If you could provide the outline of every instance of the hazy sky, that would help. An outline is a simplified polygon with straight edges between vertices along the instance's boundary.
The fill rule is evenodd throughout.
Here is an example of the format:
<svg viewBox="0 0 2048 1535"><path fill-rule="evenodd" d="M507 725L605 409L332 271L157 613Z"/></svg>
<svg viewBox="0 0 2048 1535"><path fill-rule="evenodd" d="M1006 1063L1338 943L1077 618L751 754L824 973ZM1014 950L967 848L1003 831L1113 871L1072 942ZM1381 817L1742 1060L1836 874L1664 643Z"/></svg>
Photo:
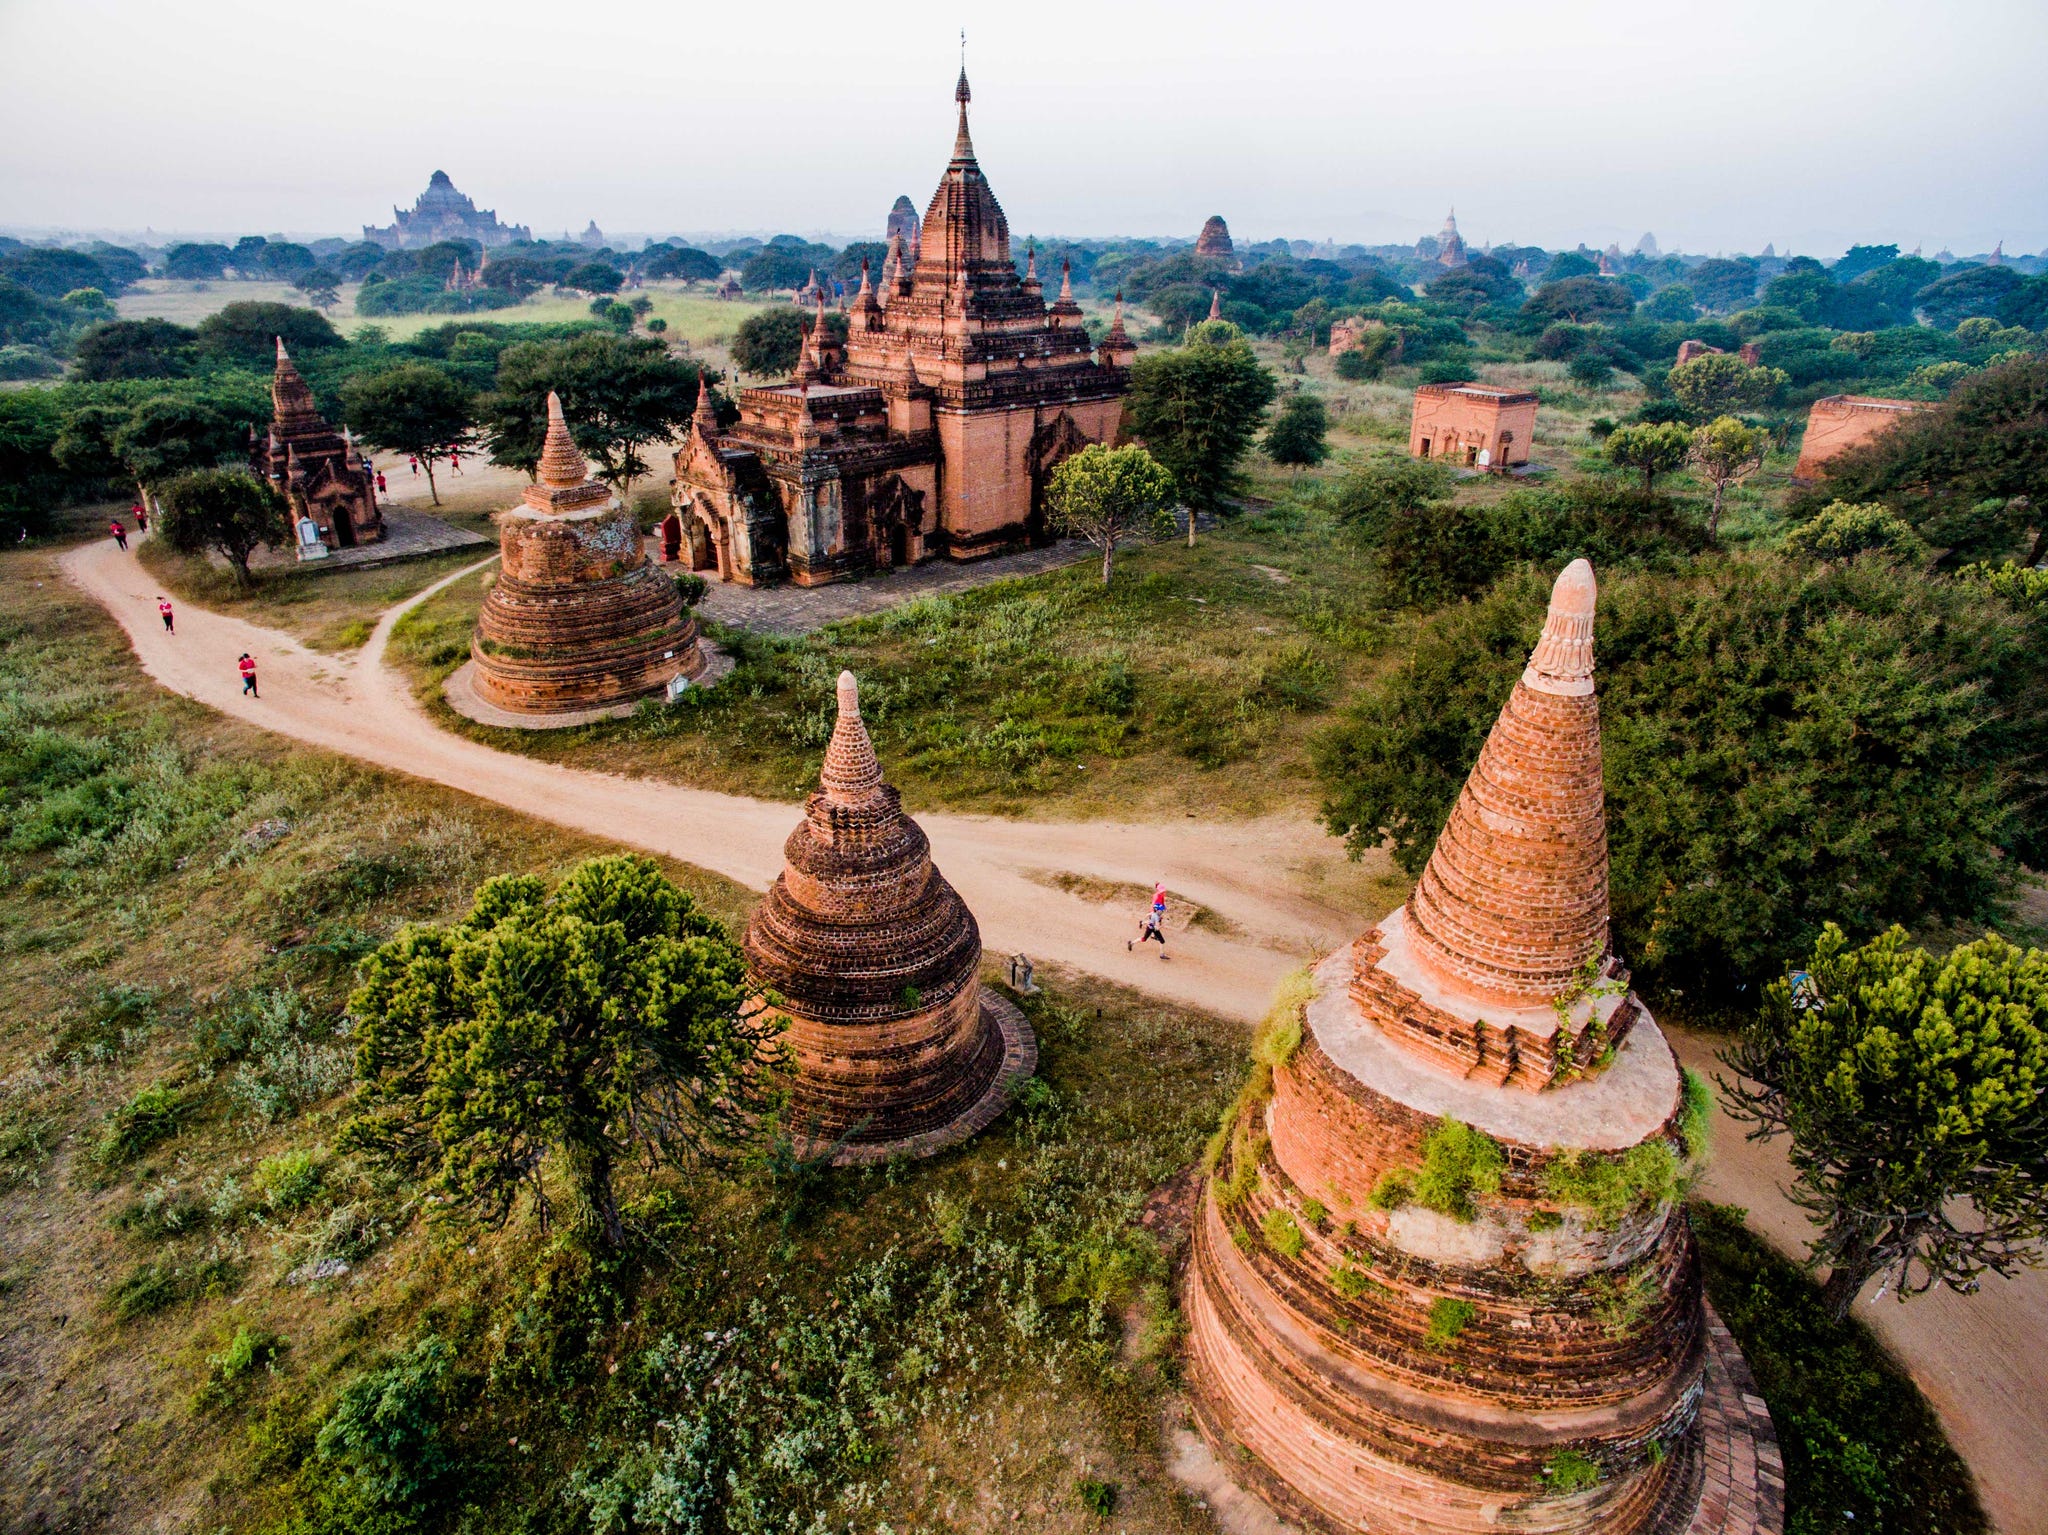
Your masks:
<svg viewBox="0 0 2048 1535"><path fill-rule="evenodd" d="M436 166L504 219L555 234L594 218L608 231L877 231L898 192L923 206L948 156L959 28L966 27L977 149L1017 233L1192 235L1208 213L1224 213L1236 237L1403 241L1438 226L1452 203L1469 239L1559 245L1656 235L1667 248L1837 252L1856 240L2031 252L2048 241L2048 0L1719 0L1713 3L1464 0L1464 4L1256 3L836 4L605 0L337 0L0 0L0 225L349 234L412 201Z"/></svg>

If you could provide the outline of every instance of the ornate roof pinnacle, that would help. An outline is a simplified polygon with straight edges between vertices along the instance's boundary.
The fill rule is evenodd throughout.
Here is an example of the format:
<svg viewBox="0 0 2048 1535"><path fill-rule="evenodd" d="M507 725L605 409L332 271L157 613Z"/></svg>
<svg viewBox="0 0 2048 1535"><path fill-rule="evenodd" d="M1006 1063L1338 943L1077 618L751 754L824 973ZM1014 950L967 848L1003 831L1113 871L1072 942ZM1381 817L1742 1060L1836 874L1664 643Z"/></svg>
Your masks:
<svg viewBox="0 0 2048 1535"><path fill-rule="evenodd" d="M1598 589L1590 562L1581 557L1568 565L1555 582L1542 634L1523 673L1522 683L1533 690L1560 696L1590 696L1594 691L1593 631Z"/></svg>
<svg viewBox="0 0 2048 1535"><path fill-rule="evenodd" d="M1208 320L1218 320L1222 318L1220 308L1220 290L1212 288L1212 300L1208 316Z"/></svg>
<svg viewBox="0 0 2048 1535"><path fill-rule="evenodd" d="M969 131L967 109L971 96L963 59L962 67L954 96L958 105L958 126L952 158L955 162L973 163L976 158Z"/></svg>
<svg viewBox="0 0 2048 1535"><path fill-rule="evenodd" d="M547 423L543 448L536 470L537 483L552 489L573 489L586 483L589 479L586 460L573 442L557 392L550 390L547 401Z"/></svg>
<svg viewBox="0 0 2048 1535"><path fill-rule="evenodd" d="M291 360L282 337L277 335L274 339L276 346L276 361L280 364L288 364Z"/></svg>
<svg viewBox="0 0 2048 1535"><path fill-rule="evenodd" d="M1071 303L1073 299L1071 283L1071 267L1070 260L1063 257L1062 264L1062 284L1058 300L1063 303Z"/></svg>
<svg viewBox="0 0 2048 1535"><path fill-rule="evenodd" d="M872 288L869 259L864 256L861 263L861 279L859 293L863 295L872 294Z"/></svg>
<svg viewBox="0 0 2048 1535"><path fill-rule="evenodd" d="M1035 242L1027 247L1027 269L1024 279L1028 282L1037 280Z"/></svg>
<svg viewBox="0 0 2048 1535"><path fill-rule="evenodd" d="M839 804L858 804L871 800L884 786L883 775L859 709L858 685L852 672L843 670L837 680L837 718L821 771L820 784L824 798Z"/></svg>
<svg viewBox="0 0 2048 1535"><path fill-rule="evenodd" d="M700 369L698 397L693 415L693 422L708 431L716 430L716 411L708 388L708 372Z"/></svg>

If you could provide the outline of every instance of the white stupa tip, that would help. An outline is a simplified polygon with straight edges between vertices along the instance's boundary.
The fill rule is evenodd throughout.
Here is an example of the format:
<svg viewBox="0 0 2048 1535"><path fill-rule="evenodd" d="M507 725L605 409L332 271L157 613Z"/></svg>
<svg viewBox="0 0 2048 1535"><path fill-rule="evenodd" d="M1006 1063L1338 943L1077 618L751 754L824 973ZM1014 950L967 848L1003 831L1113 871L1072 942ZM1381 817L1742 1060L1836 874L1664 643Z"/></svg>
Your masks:
<svg viewBox="0 0 2048 1535"><path fill-rule="evenodd" d="M1588 560L1582 557L1571 562L1557 578L1550 600L1549 609L1554 615L1591 616L1596 609L1597 587L1593 568Z"/></svg>
<svg viewBox="0 0 2048 1535"><path fill-rule="evenodd" d="M842 670L837 680L837 696L839 713L843 716L858 717L859 713L858 685L853 673L849 670Z"/></svg>

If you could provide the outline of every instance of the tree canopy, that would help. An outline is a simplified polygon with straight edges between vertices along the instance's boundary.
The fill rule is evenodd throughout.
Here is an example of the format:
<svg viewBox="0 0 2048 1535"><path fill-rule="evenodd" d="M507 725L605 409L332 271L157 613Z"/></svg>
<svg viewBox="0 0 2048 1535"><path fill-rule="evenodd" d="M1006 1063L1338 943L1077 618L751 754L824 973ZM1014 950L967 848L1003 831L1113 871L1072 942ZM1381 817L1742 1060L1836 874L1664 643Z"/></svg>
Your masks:
<svg viewBox="0 0 2048 1535"><path fill-rule="evenodd" d="M1642 493L1646 498L1653 493L1656 475L1678 469L1685 463L1692 443L1691 433L1680 424L1643 422L1618 427L1608 436L1605 446L1606 456L1618 465L1640 472Z"/></svg>
<svg viewBox="0 0 2048 1535"><path fill-rule="evenodd" d="M1635 302L1629 291L1618 282L1600 277L1577 276L1543 284L1522 306L1522 314L1535 320L1565 320L1581 323L1608 318L1623 318L1633 313Z"/></svg>
<svg viewBox="0 0 2048 1535"><path fill-rule="evenodd" d="M1106 586L1111 580L1113 555L1120 542L1143 531L1169 537L1174 527L1169 510L1174 491L1173 477L1144 449L1133 445L1115 449L1091 443L1056 466L1047 489L1046 508L1053 529L1086 540L1100 551L1102 559L1101 579Z"/></svg>
<svg viewBox="0 0 2048 1535"><path fill-rule="evenodd" d="M1693 418L1703 422L1734 411L1758 408L1771 400L1790 381L1782 370L1747 363L1738 355L1712 352L1670 369L1668 387Z"/></svg>
<svg viewBox="0 0 2048 1535"><path fill-rule="evenodd" d="M197 332L163 319L147 318L136 320L117 320L93 328L79 339L74 355L74 375L82 381L107 381L131 379L184 377L192 370Z"/></svg>
<svg viewBox="0 0 2048 1535"><path fill-rule="evenodd" d="M1188 345L1140 357L1131 370L1128 401L1132 431L1172 475L1182 499L1195 511L1216 511L1239 483L1239 464L1252 447L1265 412L1277 392L1277 379L1259 362L1235 326L1219 321L1212 335L1208 324L1198 327Z"/></svg>
<svg viewBox="0 0 2048 1535"><path fill-rule="evenodd" d="M199 348L215 357L268 373L274 364L277 339L281 338L294 355L343 345L343 338L325 317L311 309L267 301L237 301L200 321L196 331Z"/></svg>
<svg viewBox="0 0 2048 1535"><path fill-rule="evenodd" d="M1787 955L1810 949L1827 917L1866 934L1890 925L1995 920L2025 863L2037 867L2048 848L2048 654L2038 614L2021 622L1997 595L1876 560L1800 568L1772 558L1744 557L1669 572L1603 573L1597 633L1615 940L1645 983L1704 1011L1749 1005ZM1362 852L1390 836L1398 863L1418 873L1541 628L1548 569L1500 581L1479 601L1439 612L1423 624L1408 661L1362 695L1318 748L1326 823Z"/></svg>
<svg viewBox="0 0 2048 1535"><path fill-rule="evenodd" d="M785 1062L776 1016L752 998L742 956L721 926L644 857L594 857L573 869L552 893L534 876L501 876L479 887L470 916L448 927L408 927L364 960L349 1008L357 1028L358 1109L342 1140L420 1178L457 1212L502 1225L524 1193L544 1224L556 1209L548 1171L557 1163L571 1192L577 1226L599 1247L617 1247L626 1235L613 1180L621 1163L725 1161L749 1144L777 1105Z"/></svg>
<svg viewBox="0 0 2048 1535"><path fill-rule="evenodd" d="M159 506L157 531L169 547L183 553L218 552L230 561L242 585L250 584L249 558L258 546L286 546L292 538L285 502L270 486L244 469L198 469L173 476L156 487Z"/></svg>
<svg viewBox="0 0 2048 1535"><path fill-rule="evenodd" d="M1993 933L1936 958L1895 925L1859 948L1831 921L1816 940L1803 977L1772 980L1755 1019L1725 1059L1741 1076L1723 1084L1733 1114L1765 1138L1789 1134L1794 1198L1820 1228L1810 1247L1811 1262L1832 1268L1823 1295L1837 1317L1844 1316L1868 1279L1882 1273L1900 1300L1938 1285L1973 1294L1986 1270L2005 1275L2037 1262L2048 1227L2048 1135L2042 1127L2048 1101L2048 952L2017 947Z"/></svg>
<svg viewBox="0 0 2048 1535"><path fill-rule="evenodd" d="M1264 441L1265 452L1278 465L1295 468L1315 466L1325 461L1330 453L1327 441L1328 412L1320 396L1305 390L1297 390L1287 397L1268 429Z"/></svg>
<svg viewBox="0 0 2048 1535"><path fill-rule="evenodd" d="M1794 498L1791 510L1810 514L1828 501L1881 502L1898 512L1929 544L1948 551L1951 562L2002 557L2016 551L2032 530L2034 537L2023 563L2037 564L2048 551L2048 357L2034 354L1988 368L1961 381L1945 400L1829 462L1826 481Z"/></svg>
<svg viewBox="0 0 2048 1535"><path fill-rule="evenodd" d="M352 428L377 447L421 457L427 470L432 500L439 505L433 458L466 441L476 424L476 400L469 388L446 370L426 361L400 363L376 372L354 375L343 385L341 395L346 417Z"/></svg>
<svg viewBox="0 0 2048 1535"><path fill-rule="evenodd" d="M595 474L624 499L633 481L648 471L644 451L653 443L664 441L690 420L697 398L701 365L671 357L660 341L605 332L586 332L559 341L520 343L500 353L495 387L482 401L481 416L494 461L532 473L540 458L546 430L546 400L550 389L558 394L577 446L593 461Z"/></svg>

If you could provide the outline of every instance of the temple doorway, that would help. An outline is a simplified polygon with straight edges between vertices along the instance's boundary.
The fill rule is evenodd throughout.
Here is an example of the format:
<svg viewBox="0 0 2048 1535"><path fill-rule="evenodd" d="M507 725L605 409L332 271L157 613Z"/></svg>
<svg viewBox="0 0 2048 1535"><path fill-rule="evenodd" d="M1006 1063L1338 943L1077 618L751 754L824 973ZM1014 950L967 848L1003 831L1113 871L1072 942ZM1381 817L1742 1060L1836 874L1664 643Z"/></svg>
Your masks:
<svg viewBox="0 0 2048 1535"><path fill-rule="evenodd" d="M328 506L329 520L337 549L354 547L357 542L351 510L345 503L332 503Z"/></svg>
<svg viewBox="0 0 2048 1535"><path fill-rule="evenodd" d="M663 562L672 563L680 558L683 535L682 520L673 510L659 526Z"/></svg>

